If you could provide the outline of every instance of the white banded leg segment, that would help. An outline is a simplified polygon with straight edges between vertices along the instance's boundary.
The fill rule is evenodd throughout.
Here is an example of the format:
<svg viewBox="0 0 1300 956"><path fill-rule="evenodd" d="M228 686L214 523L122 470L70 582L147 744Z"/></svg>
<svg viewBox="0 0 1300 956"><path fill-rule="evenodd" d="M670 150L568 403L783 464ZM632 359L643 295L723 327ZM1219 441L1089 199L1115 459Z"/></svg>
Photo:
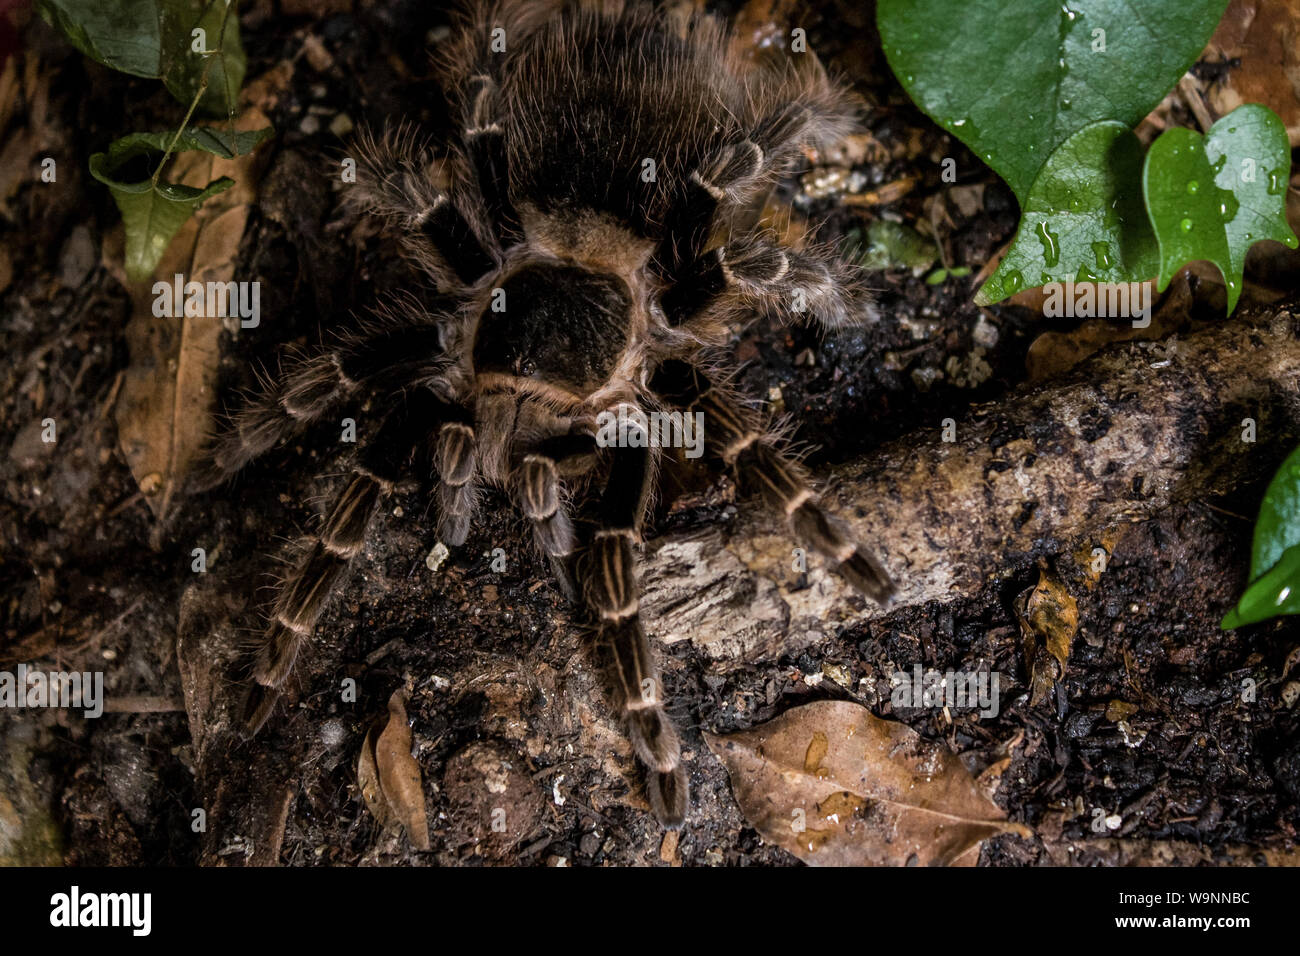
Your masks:
<svg viewBox="0 0 1300 956"><path fill-rule="evenodd" d="M587 554L586 597L588 603L604 622L616 622L636 615L639 610L638 587L636 577L636 560L633 548L633 534L631 530L599 530L593 538Z"/></svg>
<svg viewBox="0 0 1300 956"><path fill-rule="evenodd" d="M440 478L437 494L439 507L438 533L441 540L451 546L462 545L467 538L477 502L477 459L474 430L471 426L458 422L444 423L439 431L435 448L435 466Z"/></svg>
<svg viewBox="0 0 1300 956"><path fill-rule="evenodd" d="M565 509L557 464L553 459L541 454L530 454L525 456L516 471L512 482L515 497L523 513L532 522L538 546L548 556L559 558L570 554L576 549L576 538L572 523Z"/></svg>

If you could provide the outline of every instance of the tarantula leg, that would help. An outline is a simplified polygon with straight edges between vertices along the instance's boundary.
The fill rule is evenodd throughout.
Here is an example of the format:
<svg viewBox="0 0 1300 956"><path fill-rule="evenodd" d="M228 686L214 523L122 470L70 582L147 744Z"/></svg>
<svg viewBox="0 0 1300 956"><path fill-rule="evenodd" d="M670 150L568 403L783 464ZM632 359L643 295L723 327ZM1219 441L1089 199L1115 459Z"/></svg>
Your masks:
<svg viewBox="0 0 1300 956"><path fill-rule="evenodd" d="M232 418L231 425L208 449L199 487L209 487L225 480L284 440L300 432L323 415L343 397L354 389L356 384L343 373L336 355L329 352L303 361L290 369L283 388L268 386L257 398L249 402Z"/></svg>
<svg viewBox="0 0 1300 956"><path fill-rule="evenodd" d="M666 223L666 238L653 257L654 267L660 276L676 276L692 265L701 254L709 239L714 219L720 206L737 198L753 183L762 171L764 156L762 148L750 139L723 146L689 175L684 198L673 206Z"/></svg>
<svg viewBox="0 0 1300 956"><path fill-rule="evenodd" d="M444 406L432 393L420 390L386 420L370 443L365 447L347 485L333 503L312 546L281 585L264 639L255 657L252 672L256 685L245 710L245 730L250 734L256 733L268 718L293 667L303 642L311 635L343 571L362 548L367 529L381 502L403 476L410 456L428 429L429 417Z"/></svg>
<svg viewBox="0 0 1300 956"><path fill-rule="evenodd" d="M450 421L443 424L438 432L435 447L435 467L440 478L438 489L438 533L440 540L451 546L461 546L467 538L476 509L478 497L476 440L473 426L463 421Z"/></svg>
<svg viewBox="0 0 1300 956"><path fill-rule="evenodd" d="M496 267L495 259L484 247L467 219L447 195L439 197L433 204L420 210L413 215L411 225L437 252L450 268L462 285L468 286ZM416 262L425 264L425 260L416 255Z"/></svg>
<svg viewBox="0 0 1300 956"><path fill-rule="evenodd" d="M462 139L476 173L478 187L488 213L488 218L500 247L507 248L522 239L522 228L518 214L509 197L509 171L504 131L497 119L496 105L497 87L495 81L485 73L470 78L466 95L469 117Z"/></svg>
<svg viewBox="0 0 1300 956"><path fill-rule="evenodd" d="M380 217L401 228L401 248L412 261L429 271L444 286L468 286L495 267L496 261L453 196L437 186L429 173L432 159L426 145L416 138L409 128L401 127L378 138L364 133L358 139L360 159L357 187L347 198L350 205Z"/></svg>
<svg viewBox="0 0 1300 956"><path fill-rule="evenodd" d="M696 315L712 313L718 305L777 315L786 320L812 318L831 328L857 324L867 316L866 305L870 297L863 270L851 263L837 259L830 250L816 248L799 252L785 248L761 237L752 235L741 237L700 257L663 296L662 303L669 322L674 325L688 324Z"/></svg>
<svg viewBox="0 0 1300 956"><path fill-rule="evenodd" d="M205 463L196 482L198 488L211 487L227 479L283 441L302 432L362 386L395 385L428 377L434 365L429 357L442 354L441 330L431 322L396 327L378 336L346 338L339 348L297 361L286 369L284 384L277 387L264 377L263 391L232 417L231 425L207 450Z"/></svg>
<svg viewBox="0 0 1300 956"><path fill-rule="evenodd" d="M878 560L861 545L853 541L821 506L800 465L777 448L751 412L709 382L703 373L683 362L666 363L652 384L660 393L703 413L707 448L752 485L756 485L767 505L783 513L797 537L834 562L833 569L856 588L882 604L890 599L896 588Z"/></svg>
<svg viewBox="0 0 1300 956"><path fill-rule="evenodd" d="M528 491L520 482L524 470L516 469L514 483L515 497L521 508L533 521L539 548L545 553L555 581L566 598L575 604L581 601L574 575L574 564L577 552L576 532L572 527L572 519L565 513L563 503L551 518L544 517L550 508L544 497L550 493L538 487L539 480L549 484L552 467L534 464L529 472L533 491ZM597 460L596 443L593 435L576 431L543 439L530 451L530 456L551 462L556 479L577 478L590 472ZM567 548L562 544L564 534L573 539ZM533 501L525 501L522 496L525 492Z"/></svg>
<svg viewBox="0 0 1300 956"><path fill-rule="evenodd" d="M653 655L639 618L639 587L634 546L645 511L655 463L651 449L619 449L614 459L601 503L601 528L596 532L580 565L585 601L599 620L601 634L611 647L631 743L638 758L647 768L647 794L654 814L666 828L677 828L683 824L689 804L689 790L685 771L681 764L681 741L664 707L665 697Z"/></svg>
<svg viewBox="0 0 1300 956"><path fill-rule="evenodd" d="M557 465L554 460L544 455L533 453L525 456L514 474L514 495L526 517L532 522L537 543L544 554L554 558L565 558L575 550L576 540L573 524L564 504Z"/></svg>

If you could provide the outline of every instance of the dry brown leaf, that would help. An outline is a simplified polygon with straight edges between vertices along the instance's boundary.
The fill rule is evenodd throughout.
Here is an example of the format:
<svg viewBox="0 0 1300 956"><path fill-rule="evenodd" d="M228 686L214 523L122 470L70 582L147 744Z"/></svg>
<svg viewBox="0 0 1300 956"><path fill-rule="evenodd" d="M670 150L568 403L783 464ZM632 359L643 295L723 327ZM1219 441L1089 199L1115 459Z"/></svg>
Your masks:
<svg viewBox="0 0 1300 956"><path fill-rule="evenodd" d="M851 702L827 701L801 706L757 728L722 737L705 734L706 742L727 768L736 798L748 822L767 839L812 865L975 865L982 841L1006 831L1031 836L1027 827L1006 821L1004 813L981 793L975 779L942 743L925 740L905 724L876 718L864 707Z"/></svg>
<svg viewBox="0 0 1300 956"><path fill-rule="evenodd" d="M384 799L395 817L407 832L412 844L419 850L428 850L430 846L425 799L420 768L411 753L412 738L405 708L405 690L401 688L390 697L388 723L374 743L374 758L379 783Z"/></svg>
<svg viewBox="0 0 1300 956"><path fill-rule="evenodd" d="M374 727L367 731L358 761L357 774L358 786L367 807L381 826L386 826L392 818L391 810L384 796L380 782L375 753Z"/></svg>
<svg viewBox="0 0 1300 956"><path fill-rule="evenodd" d="M1293 147L1300 146L1300 0L1232 0L1207 48L1208 60L1241 61L1228 70L1226 81L1209 89L1210 103L1221 117L1244 103L1263 103L1282 119Z"/></svg>
<svg viewBox="0 0 1300 956"><path fill-rule="evenodd" d="M1077 566L1071 580L1079 580L1088 591L1092 591L1100 581L1104 569L1127 530L1127 526L1120 525L1101 531L1094 540L1085 541L1072 555ZM1105 553L1100 556L1093 553L1098 548Z"/></svg>
<svg viewBox="0 0 1300 956"><path fill-rule="evenodd" d="M1039 584L1021 593L1017 602L1017 611L1022 633L1025 657L1030 669L1031 705L1036 705L1047 697L1055 683L1063 677L1070 653L1071 643L1079 628L1078 604L1059 579L1041 570Z"/></svg>
<svg viewBox="0 0 1300 956"><path fill-rule="evenodd" d="M130 285L134 309L125 331L131 360L114 410L121 450L158 523L156 534L160 533L173 501L210 433L223 319L219 317L160 317L153 315L153 280ZM196 150L178 155L170 174L172 180L199 187L225 174L235 180L235 186L211 198L175 235L154 274L169 282L179 272L187 282L231 282L249 210L255 198L262 158L257 152L228 161ZM241 130L265 128L269 122L258 109L246 109L235 126ZM112 263L124 283L120 262Z"/></svg>

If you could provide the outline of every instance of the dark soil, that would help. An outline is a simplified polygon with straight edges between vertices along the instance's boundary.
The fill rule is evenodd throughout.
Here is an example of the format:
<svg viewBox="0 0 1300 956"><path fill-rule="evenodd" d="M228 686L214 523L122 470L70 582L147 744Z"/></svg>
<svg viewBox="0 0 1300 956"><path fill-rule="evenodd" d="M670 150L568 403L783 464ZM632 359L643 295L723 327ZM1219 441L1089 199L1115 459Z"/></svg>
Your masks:
<svg viewBox="0 0 1300 956"><path fill-rule="evenodd" d="M1217 625L1243 585L1262 480L1224 500L1192 500L1124 531L1095 589L1079 586L1080 630L1057 698L1031 707L1013 599L1038 579L1038 566L1009 567L1002 581L948 604L908 609L799 654L756 662L711 662L686 640L660 652L673 709L684 732L696 807L675 848L647 813L631 755L615 728L599 653L529 547L527 530L502 496L489 498L471 538L434 574L424 562L436 540L427 499L413 491L391 500L299 668L295 698L257 739L220 756L229 787L250 791L288 781L291 797L279 859L286 864L544 862L790 865L794 857L765 843L741 816L725 773L700 736L750 727L803 702L830 697L857 700L986 765L1020 732L997 801L1039 836L990 840L981 859L988 865L1046 864L1066 841L1091 839L1097 809L1123 818L1113 836L1254 849L1289 848L1300 822L1300 713L1279 703L1283 663L1300 638L1294 619L1225 633ZM58 186L23 182L0 220L0 240L15 268L0 296L0 448L0 663L105 671L107 696L184 700L175 644L183 593L199 608L198 621L226 621L236 642L253 636L285 543L310 527L341 479L335 435L315 433L251 466L232 487L185 499L154 546L155 521L118 449L110 404L129 357L123 333L131 301L100 260L100 246L121 224L108 192L86 173L85 159L125 131L174 126L182 111L157 84L112 73L85 60L39 20L25 34L50 76L47 152L60 157ZM296 61L290 88L271 117L277 131L236 274L262 282L262 326L223 341L221 404L229 407L283 345L311 345L360 316L380 293L412 282L392 242L345 219L330 179L344 145L327 128L342 111L358 125L407 117L443 135L447 119L427 75L426 45L446 19L432 4L402 0L312 18L257 5L243 17L251 80L285 59ZM879 323L839 334L760 323L735 339L747 389L792 413L814 468L847 459L1003 394L1025 378L1025 352L1046 321L1014 306L984 310L997 343L979 347L973 275L932 285L904 269L877 272ZM186 712L175 710L87 719L57 711L3 713L0 793L23 817L28 859L113 864L236 862L250 852L242 832L193 832L193 810L213 806L216 782L199 771ZM812 47L851 78L871 108L867 126L885 147L914 141L918 148L855 167L873 186L916 175L918 185L898 202L866 210L786 184L796 219L826 220L823 237L843 235L876 215L914 226L929 219L925 198L943 192L939 160L956 157L959 184L984 184L983 210L940 229L948 261L978 270L1014 233L1015 198L982 164L910 105L884 65L868 8L830 0L806 19ZM418 853L398 830L381 830L362 802L355 769L363 738L403 682L430 813L431 852ZM993 719L891 708L888 674L901 667L972 668L982 661L1005 676L1002 711ZM474 756L502 765L526 826L513 822L508 841L480 831ZM659 529L725 520L732 485L719 478L699 493L664 502ZM322 42L336 68L318 73L301 54L308 35ZM49 416L60 422L56 452L43 452L34 424ZM214 556L201 582L189 569L193 547ZM358 682L357 703L341 704L337 688L347 676ZM986 377L957 375L975 356L989 365ZM510 553L506 572L491 568L496 547ZM1068 554L1054 566L1071 585ZM1134 706L1121 724L1113 700Z"/></svg>

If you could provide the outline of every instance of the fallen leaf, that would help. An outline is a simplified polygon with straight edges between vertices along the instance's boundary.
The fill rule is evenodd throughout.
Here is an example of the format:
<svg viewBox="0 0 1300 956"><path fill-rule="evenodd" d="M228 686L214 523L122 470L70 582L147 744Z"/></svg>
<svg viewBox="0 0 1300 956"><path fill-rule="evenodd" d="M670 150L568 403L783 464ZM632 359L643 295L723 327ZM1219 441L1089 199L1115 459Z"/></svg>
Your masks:
<svg viewBox="0 0 1300 956"><path fill-rule="evenodd" d="M391 810L384 796L379 777L375 754L374 727L367 731L358 761L357 778L360 791L368 809L381 826L386 826L392 818Z"/></svg>
<svg viewBox="0 0 1300 956"><path fill-rule="evenodd" d="M905 724L876 718L865 708L852 702L826 701L800 706L759 727L728 736L704 735L708 746L726 765L735 795L747 821L765 837L811 865L975 865L983 840L1007 832L1030 836L1029 828L1007 821L1003 812L982 794L975 779L943 743L925 740Z"/></svg>
<svg viewBox="0 0 1300 956"><path fill-rule="evenodd" d="M1021 593L1017 601L1017 612L1021 629L1025 658L1030 669L1031 706L1047 698L1055 683L1063 677L1070 653L1071 642L1078 630L1078 604L1059 579L1041 570L1039 584Z"/></svg>
<svg viewBox="0 0 1300 956"><path fill-rule="evenodd" d="M414 846L421 850L428 850L430 845L424 792L419 764L411 754L412 739L405 707L405 690L401 688L390 697L388 723L374 743L374 759L381 791L386 802L396 820L402 824Z"/></svg>
<svg viewBox="0 0 1300 956"><path fill-rule="evenodd" d="M1300 146L1300 0L1232 0L1208 45L1206 59L1227 62L1229 66L1225 80L1211 86L1208 92L1210 103L1219 115L1227 114L1244 103L1261 103L1273 110L1283 121L1292 147Z"/></svg>
<svg viewBox="0 0 1300 956"><path fill-rule="evenodd" d="M123 279L132 294L133 314L125 329L130 361L114 411L120 448L156 520L155 537L160 537L175 498L211 432L222 318L214 316L155 316L152 282L132 284ZM177 182L199 187L225 175L235 180L234 186L208 200L201 209L181 226L153 274L170 282L175 274L203 284L233 281L241 242L263 160L257 153L227 159L195 150L177 155L171 174ZM257 108L246 109L236 124L239 130L261 130L270 124ZM113 260L110 267L120 271L121 263Z"/></svg>

